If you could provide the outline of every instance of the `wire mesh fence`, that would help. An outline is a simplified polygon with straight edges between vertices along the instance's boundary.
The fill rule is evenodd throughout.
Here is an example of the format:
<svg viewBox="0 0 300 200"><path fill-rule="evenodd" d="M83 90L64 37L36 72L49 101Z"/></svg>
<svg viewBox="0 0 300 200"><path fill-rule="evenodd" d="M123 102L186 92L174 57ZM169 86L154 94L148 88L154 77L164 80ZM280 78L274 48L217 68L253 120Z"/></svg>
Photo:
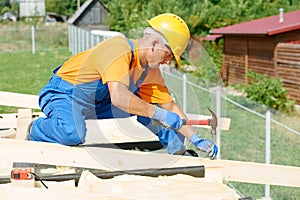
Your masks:
<svg viewBox="0 0 300 200"><path fill-rule="evenodd" d="M37 50L49 51L58 48L67 48L68 44L68 29L66 24L56 24L55 26L51 25L47 26L41 26L35 27L31 25L19 25L17 24L13 26L4 25L0 25L0 52L11 52L30 51L34 48Z"/></svg>
<svg viewBox="0 0 300 200"><path fill-rule="evenodd" d="M266 114L269 109L265 106L247 99L243 96L230 93L223 92L221 102L221 116L226 117L231 119L230 130L221 132L221 158L223 159L244 161L251 162L265 163L268 155L266 151L266 144L267 140L266 135ZM270 150L269 148L270 163L274 164L296 166L300 166L300 155L299 116L289 116L283 113L277 111L271 110L270 131ZM207 108L215 109L216 96L213 89L208 86L212 84L196 84L204 82L192 76L187 76L187 98L186 107L187 113L201 114L208 115ZM183 107L183 87L184 78L183 74L173 70L164 71L164 77L177 103ZM244 196L250 196L256 199L265 196L265 185L240 183L229 183L229 185L236 189ZM294 188L274 186L270 186L270 197L277 199L297 199L300 194L300 188ZM197 129L201 136L207 139L211 139L209 130Z"/></svg>

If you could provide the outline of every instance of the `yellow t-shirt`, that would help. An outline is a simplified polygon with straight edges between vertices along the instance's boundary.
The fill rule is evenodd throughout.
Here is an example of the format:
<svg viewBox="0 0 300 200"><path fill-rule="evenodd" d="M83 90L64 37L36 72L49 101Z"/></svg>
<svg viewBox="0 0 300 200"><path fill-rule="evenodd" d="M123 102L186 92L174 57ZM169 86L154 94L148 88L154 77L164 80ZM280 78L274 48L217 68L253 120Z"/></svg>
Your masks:
<svg viewBox="0 0 300 200"><path fill-rule="evenodd" d="M138 52L138 42L133 40L135 48L134 53L134 58L130 67L130 63L132 56L131 49L126 38L118 36L116 36L103 41L92 48L78 54L72 57L63 64L56 74L64 80L72 84L78 84L87 83L102 79L103 84L113 81L120 82L128 86L130 83L130 77L134 83L139 79L144 69L141 67ZM146 76L143 82L139 86L139 94L144 101L151 103L167 103L172 101L171 96L166 86L163 78L159 69L153 69L149 68Z"/></svg>

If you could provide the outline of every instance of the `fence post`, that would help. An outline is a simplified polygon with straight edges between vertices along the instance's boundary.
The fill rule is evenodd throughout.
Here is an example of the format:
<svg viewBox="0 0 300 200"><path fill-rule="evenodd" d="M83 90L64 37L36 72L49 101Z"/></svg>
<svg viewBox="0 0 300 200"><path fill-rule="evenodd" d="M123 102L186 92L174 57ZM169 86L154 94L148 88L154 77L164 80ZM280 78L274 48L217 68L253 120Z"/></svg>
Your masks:
<svg viewBox="0 0 300 200"><path fill-rule="evenodd" d="M265 145L265 162L266 164L270 164L271 152L271 120L271 114L270 110L267 110L266 113L266 128ZM270 197L270 185L266 184L265 187L265 197Z"/></svg>
<svg viewBox="0 0 300 200"><path fill-rule="evenodd" d="M187 110L186 106L187 104L187 97L186 99L187 93L187 82L186 75L184 72L183 77L183 96L182 109L185 114Z"/></svg>
<svg viewBox="0 0 300 200"><path fill-rule="evenodd" d="M68 37L69 47L69 52L72 52L73 46L73 31L72 33L73 29L72 31L72 26L70 23L68 27L69 35L68 33L69 39Z"/></svg>
<svg viewBox="0 0 300 200"><path fill-rule="evenodd" d="M33 26L31 26L31 30L32 40L32 54L35 54L35 27Z"/></svg>
<svg viewBox="0 0 300 200"><path fill-rule="evenodd" d="M219 121L221 114L221 94L222 88L221 86L217 86L216 89L216 114L218 121ZM216 158L219 159L221 158L221 143L220 139L221 135L221 132L218 128L216 131L216 143L219 148L219 153L218 153Z"/></svg>

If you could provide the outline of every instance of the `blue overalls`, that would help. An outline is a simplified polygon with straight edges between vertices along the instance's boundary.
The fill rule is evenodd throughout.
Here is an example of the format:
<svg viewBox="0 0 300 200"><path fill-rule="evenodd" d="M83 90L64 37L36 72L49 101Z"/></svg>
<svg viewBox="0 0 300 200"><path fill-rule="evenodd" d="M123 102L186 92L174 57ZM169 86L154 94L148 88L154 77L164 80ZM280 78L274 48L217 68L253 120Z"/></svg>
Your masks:
<svg viewBox="0 0 300 200"><path fill-rule="evenodd" d="M86 127L85 120L90 119L98 119L121 118L130 117L132 115L118 108L111 103L110 95L107 84L103 84L101 79L93 82L74 85L65 81L55 74L61 68L59 67L52 72L54 73L49 82L40 92L39 100L39 104L46 117L45 119L41 117L34 121L30 135L30 140L57 143L70 146L85 143ZM183 135L172 130L168 130L164 129L160 126L152 126L151 119L147 117L137 116L137 121L144 125L159 137L160 141L169 154L174 154L184 149L183 145L184 137ZM131 78L129 90L138 96L138 87L146 76L147 68L138 81L134 84ZM133 58L133 45L132 41L128 40L132 50L132 60Z"/></svg>

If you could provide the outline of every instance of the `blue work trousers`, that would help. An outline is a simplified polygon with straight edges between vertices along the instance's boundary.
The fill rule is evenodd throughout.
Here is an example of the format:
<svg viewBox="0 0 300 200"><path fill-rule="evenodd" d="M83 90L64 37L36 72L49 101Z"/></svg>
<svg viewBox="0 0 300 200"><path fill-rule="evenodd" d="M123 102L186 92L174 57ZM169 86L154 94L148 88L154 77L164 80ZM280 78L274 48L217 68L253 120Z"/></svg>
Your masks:
<svg viewBox="0 0 300 200"><path fill-rule="evenodd" d="M34 121L30 135L30 140L57 143L71 146L81 144L85 142L86 130L85 120L90 119L98 119L121 118L133 116L130 114L125 112L114 106L111 102L108 86L106 84L102 84L102 80L76 85L70 84L54 74L47 85L40 91L39 104L46 117L46 118L41 117ZM164 129L160 126L152 126L151 119L146 117L137 116L137 120L159 137L160 141L169 154L173 154L184 149L183 145L184 137L183 135L172 130L168 130ZM128 87L133 91L137 88L133 86Z"/></svg>

